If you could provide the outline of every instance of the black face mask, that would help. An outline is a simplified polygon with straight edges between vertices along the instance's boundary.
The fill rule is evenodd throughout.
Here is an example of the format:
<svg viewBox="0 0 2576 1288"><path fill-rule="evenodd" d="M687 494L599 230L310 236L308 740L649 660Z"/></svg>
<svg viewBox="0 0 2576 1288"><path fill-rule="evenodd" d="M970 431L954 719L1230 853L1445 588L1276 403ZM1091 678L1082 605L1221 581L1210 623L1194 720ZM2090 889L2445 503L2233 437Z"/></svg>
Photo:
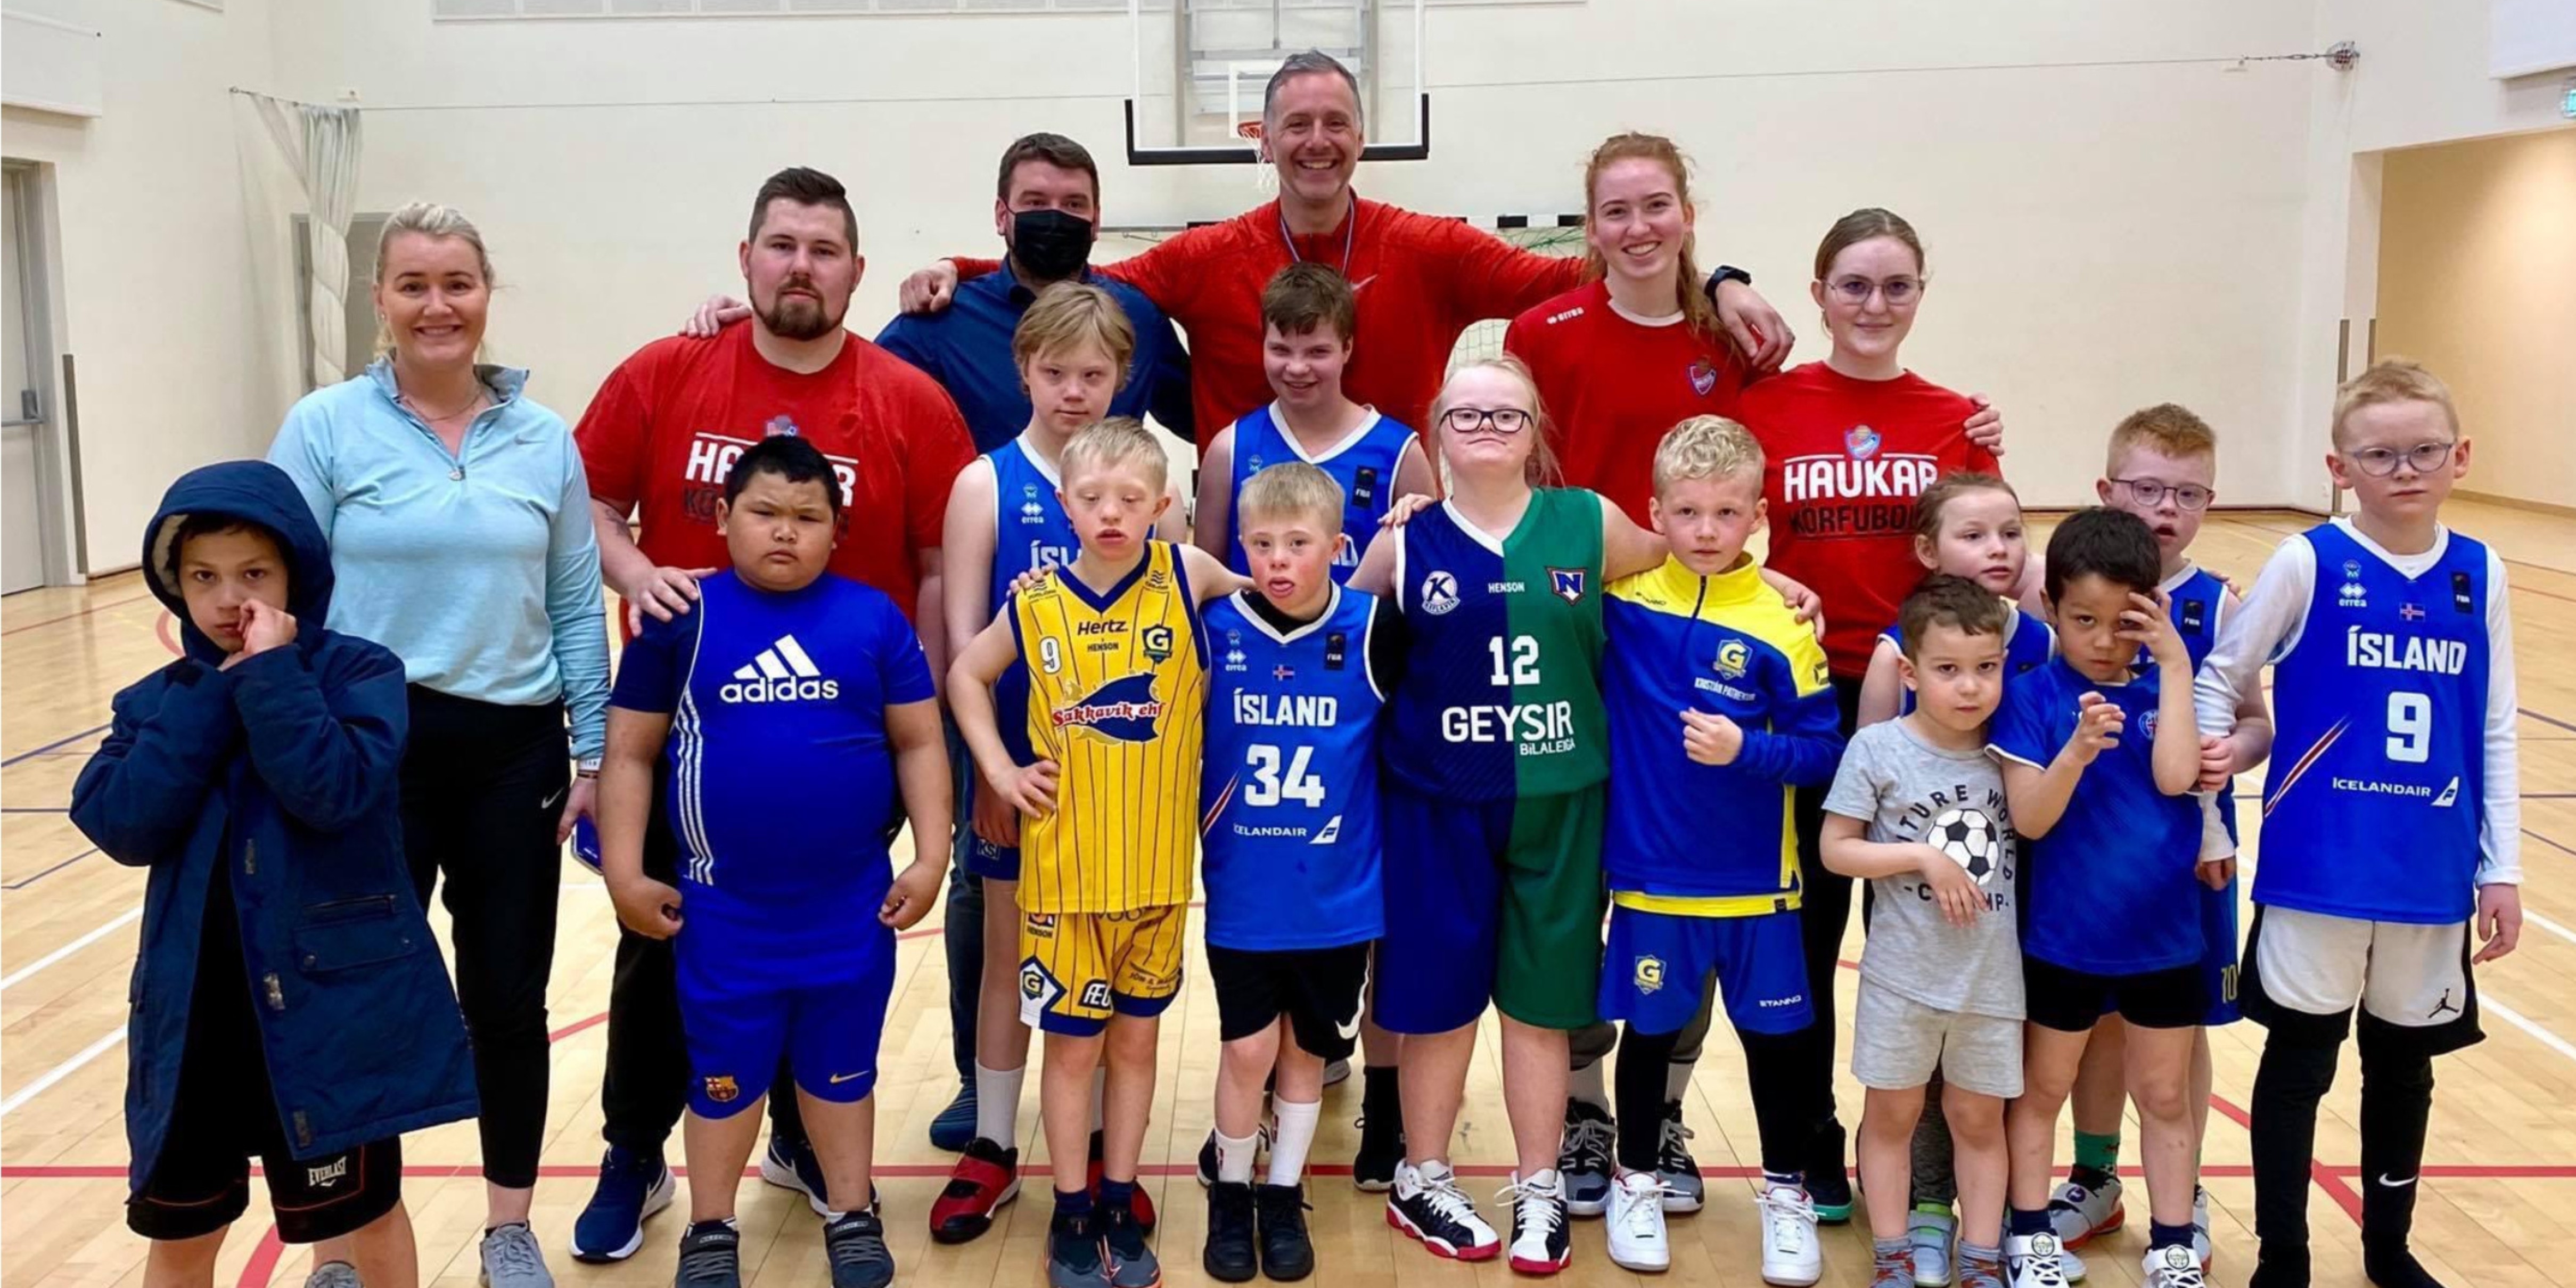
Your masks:
<svg viewBox="0 0 2576 1288"><path fill-rule="evenodd" d="M1040 209L1013 213L1009 246L1020 268L1032 277L1048 282L1075 279L1083 273L1095 236L1095 226L1087 219L1058 210Z"/></svg>

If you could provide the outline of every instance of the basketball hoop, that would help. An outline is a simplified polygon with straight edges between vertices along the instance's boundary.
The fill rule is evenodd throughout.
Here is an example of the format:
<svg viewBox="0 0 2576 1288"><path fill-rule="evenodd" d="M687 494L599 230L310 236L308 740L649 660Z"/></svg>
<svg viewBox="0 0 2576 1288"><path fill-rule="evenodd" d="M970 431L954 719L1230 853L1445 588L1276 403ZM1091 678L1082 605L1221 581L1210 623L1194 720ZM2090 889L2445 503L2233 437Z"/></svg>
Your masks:
<svg viewBox="0 0 2576 1288"><path fill-rule="evenodd" d="M1259 190L1266 193L1274 190L1276 183L1276 171L1269 158L1263 155L1262 146L1264 125L1262 121L1256 119L1239 122L1235 127L1236 136L1252 144L1252 152L1256 167L1256 185Z"/></svg>

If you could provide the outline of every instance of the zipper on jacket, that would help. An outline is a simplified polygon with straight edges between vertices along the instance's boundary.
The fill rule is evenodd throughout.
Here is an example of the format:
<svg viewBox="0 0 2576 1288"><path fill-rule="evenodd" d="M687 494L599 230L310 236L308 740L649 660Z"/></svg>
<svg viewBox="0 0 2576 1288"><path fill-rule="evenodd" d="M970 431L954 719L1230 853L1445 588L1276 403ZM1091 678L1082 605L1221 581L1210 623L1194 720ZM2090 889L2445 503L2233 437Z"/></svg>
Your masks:
<svg viewBox="0 0 2576 1288"><path fill-rule="evenodd" d="M299 1147L309 1146L312 1141L312 1134L305 1110L295 1110L292 1115Z"/></svg>
<svg viewBox="0 0 2576 1288"><path fill-rule="evenodd" d="M267 1005L273 1010L284 1011L285 1003L279 978L273 971L262 976Z"/></svg>

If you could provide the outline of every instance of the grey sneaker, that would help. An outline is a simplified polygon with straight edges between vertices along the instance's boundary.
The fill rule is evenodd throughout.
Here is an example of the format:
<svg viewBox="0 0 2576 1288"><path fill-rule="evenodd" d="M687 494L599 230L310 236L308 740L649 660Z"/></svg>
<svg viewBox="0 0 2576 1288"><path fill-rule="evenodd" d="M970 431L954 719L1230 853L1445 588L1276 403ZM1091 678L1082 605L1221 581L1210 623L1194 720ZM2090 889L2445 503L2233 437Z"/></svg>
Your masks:
<svg viewBox="0 0 2576 1288"><path fill-rule="evenodd" d="M480 1283L486 1288L554 1288L555 1282L546 1265L539 1245L526 1222L505 1225L487 1232L480 1242Z"/></svg>
<svg viewBox="0 0 2576 1288"><path fill-rule="evenodd" d="M730 1222L720 1219L692 1224L685 1232L681 1243L673 1288L741 1288L738 1233Z"/></svg>
<svg viewBox="0 0 2576 1288"><path fill-rule="evenodd" d="M848 1213L826 1226L825 1237L832 1288L885 1288L893 1282L896 1266L885 1242L882 1222L870 1211Z"/></svg>
<svg viewBox="0 0 2576 1288"><path fill-rule="evenodd" d="M361 1281L353 1264L341 1261L329 1261L316 1265L306 1279L304 1288L361 1288Z"/></svg>
<svg viewBox="0 0 2576 1288"><path fill-rule="evenodd" d="M1556 1170L1562 1179L1566 1210L1576 1217L1602 1216L1608 1208L1614 1164L1615 1130L1613 1120L1598 1107L1569 1096L1562 1133L1560 1155Z"/></svg>

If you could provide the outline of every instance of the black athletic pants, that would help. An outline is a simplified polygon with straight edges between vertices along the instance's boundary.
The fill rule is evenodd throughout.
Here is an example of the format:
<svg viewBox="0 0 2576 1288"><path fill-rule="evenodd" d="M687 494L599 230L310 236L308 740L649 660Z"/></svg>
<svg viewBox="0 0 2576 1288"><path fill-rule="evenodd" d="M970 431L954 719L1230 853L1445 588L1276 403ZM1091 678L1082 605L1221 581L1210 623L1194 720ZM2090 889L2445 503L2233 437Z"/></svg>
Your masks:
<svg viewBox="0 0 2576 1288"><path fill-rule="evenodd" d="M555 831L571 777L562 703L513 707L459 698L414 685L409 689L409 737L400 777L405 853L416 891L425 909L443 871L444 904L451 915L457 991L475 1057L483 1174L489 1182L513 1189L534 1186L548 1100L549 1063L546 995L555 942L561 866Z"/></svg>
<svg viewBox="0 0 2576 1288"><path fill-rule="evenodd" d="M686 1108L689 1066L676 989L676 963L672 943L635 934L620 925L607 1023L607 1056L602 1083L603 1137L614 1147L642 1157L663 1158L667 1140ZM661 807L667 785L665 769L658 759L642 863L647 877L677 884L677 846ZM793 1077L784 1062L767 1104L775 1138L802 1141L805 1136Z"/></svg>
<svg viewBox="0 0 2576 1288"><path fill-rule="evenodd" d="M1815 1089L1816 1128L1820 1140L1837 1129L1834 1078L1836 1070L1836 970L1853 898L1854 880L1828 871L1821 862L1819 837L1829 785L1800 787L1795 792L1794 821L1802 884L1800 917L1813 1017L1797 1066L1801 1078ZM1861 682L1857 677L1832 677L1841 730L1849 735L1855 726Z"/></svg>

